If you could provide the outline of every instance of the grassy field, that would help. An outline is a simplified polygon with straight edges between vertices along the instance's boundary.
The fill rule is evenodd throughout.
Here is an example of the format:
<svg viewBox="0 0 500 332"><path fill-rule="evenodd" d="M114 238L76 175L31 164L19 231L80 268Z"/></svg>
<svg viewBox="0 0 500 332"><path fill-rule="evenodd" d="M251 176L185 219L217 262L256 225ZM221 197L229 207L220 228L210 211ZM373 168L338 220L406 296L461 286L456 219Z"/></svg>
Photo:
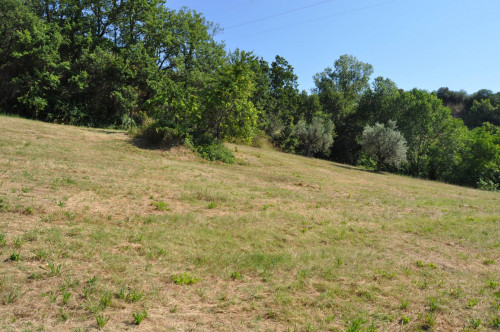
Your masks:
<svg viewBox="0 0 500 332"><path fill-rule="evenodd" d="M183 148L167 151L141 149L123 132L56 125L0 116L0 330L57 331L111 330L174 331L426 331L497 330L500 324L500 194L386 174L376 174L349 166L244 146L227 145L236 154L237 164L229 165L204 161Z"/></svg>

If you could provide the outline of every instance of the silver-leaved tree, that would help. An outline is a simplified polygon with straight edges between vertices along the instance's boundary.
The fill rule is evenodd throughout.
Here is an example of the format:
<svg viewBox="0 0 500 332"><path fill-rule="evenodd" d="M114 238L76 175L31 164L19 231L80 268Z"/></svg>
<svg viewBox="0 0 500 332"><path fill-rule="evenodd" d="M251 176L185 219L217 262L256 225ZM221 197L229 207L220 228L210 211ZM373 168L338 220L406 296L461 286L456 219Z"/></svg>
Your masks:
<svg viewBox="0 0 500 332"><path fill-rule="evenodd" d="M407 150L406 141L402 134L396 129L396 122L389 120L386 127L384 124L376 123L373 127L368 125L364 129L361 142L364 153L376 160L377 164L377 171L380 172L383 165L391 165L397 167L406 162L406 156Z"/></svg>

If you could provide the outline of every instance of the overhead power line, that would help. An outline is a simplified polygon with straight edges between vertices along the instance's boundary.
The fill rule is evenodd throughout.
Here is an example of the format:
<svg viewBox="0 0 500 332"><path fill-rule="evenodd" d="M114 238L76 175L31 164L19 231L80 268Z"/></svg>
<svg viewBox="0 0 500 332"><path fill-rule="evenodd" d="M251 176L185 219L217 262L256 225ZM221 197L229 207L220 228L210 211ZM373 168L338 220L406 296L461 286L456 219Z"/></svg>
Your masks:
<svg viewBox="0 0 500 332"><path fill-rule="evenodd" d="M396 2L401 0L391 0L389 1L381 2L375 4L354 9L325 16L317 18L296 23L284 26L282 26L266 30L244 35L244 37L252 36L260 34L274 31L293 27L310 23L326 19L356 12L368 9L385 5ZM236 38L231 38L228 40L232 40Z"/></svg>
<svg viewBox="0 0 500 332"><path fill-rule="evenodd" d="M225 28L225 30L226 30L246 25L254 23L259 22L273 18L285 15L302 10L320 5L326 3L331 2L337 0L326 0L320 2L289 10L275 14L257 19L230 26Z"/></svg>

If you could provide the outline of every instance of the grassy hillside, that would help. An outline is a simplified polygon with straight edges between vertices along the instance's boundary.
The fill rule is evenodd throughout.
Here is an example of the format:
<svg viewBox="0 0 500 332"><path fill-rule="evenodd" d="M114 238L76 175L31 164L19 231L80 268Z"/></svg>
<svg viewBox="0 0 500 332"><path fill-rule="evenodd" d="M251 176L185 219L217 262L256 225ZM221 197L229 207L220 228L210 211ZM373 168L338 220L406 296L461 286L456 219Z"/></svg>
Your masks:
<svg viewBox="0 0 500 332"><path fill-rule="evenodd" d="M184 150L146 150L133 145L124 132L55 125L0 116L0 330L93 330L110 318L103 330L256 331L318 331L405 330L431 329L445 331L479 328L494 330L500 319L500 194L385 174L380 175L339 164L243 146L228 145L238 158L235 166L206 162ZM132 313L144 313L148 316L136 327Z"/></svg>

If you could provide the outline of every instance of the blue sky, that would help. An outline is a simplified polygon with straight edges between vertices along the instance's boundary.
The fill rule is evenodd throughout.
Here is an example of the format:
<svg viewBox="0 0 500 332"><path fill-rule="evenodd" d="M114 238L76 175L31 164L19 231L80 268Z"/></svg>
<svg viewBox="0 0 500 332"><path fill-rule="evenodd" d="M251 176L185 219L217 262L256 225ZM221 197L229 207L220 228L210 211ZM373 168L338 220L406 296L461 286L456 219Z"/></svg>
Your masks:
<svg viewBox="0 0 500 332"><path fill-rule="evenodd" d="M330 66L341 54L352 54L362 61L374 65L373 77L382 76L392 79L399 87L407 90L415 87L432 91L444 86L454 90L463 89L471 93L483 88L500 92L500 0L182 0L169 0L166 5L174 10L185 6L203 13L207 19L220 25L224 30L215 39L225 41L228 50L240 49L252 51L271 63L277 54L285 58L293 67L299 78L299 88L309 90L314 86L312 76Z"/></svg>

